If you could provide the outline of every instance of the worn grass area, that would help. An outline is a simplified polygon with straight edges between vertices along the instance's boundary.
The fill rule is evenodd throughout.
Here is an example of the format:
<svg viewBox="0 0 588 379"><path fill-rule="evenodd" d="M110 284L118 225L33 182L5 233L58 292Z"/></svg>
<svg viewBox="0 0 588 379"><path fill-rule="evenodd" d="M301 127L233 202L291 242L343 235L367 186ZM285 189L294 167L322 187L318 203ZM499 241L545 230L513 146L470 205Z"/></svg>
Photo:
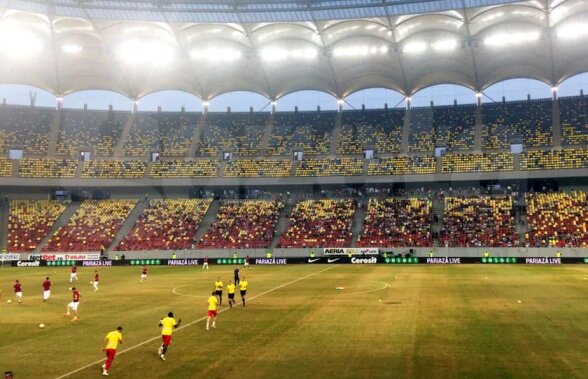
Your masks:
<svg viewBox="0 0 588 379"><path fill-rule="evenodd" d="M518 265L410 266L295 265L284 267L253 267L248 272L250 305L220 312L216 331L205 332L202 318L206 312L206 299L217 275L225 281L232 278L232 266L212 266L208 272L197 268L150 267L148 284L139 284L139 267L101 268L100 292L91 291L92 269L82 268L79 273L82 296L79 322L74 324L62 316L71 294L67 291L69 271L65 268L0 269L0 289L4 290L0 307L0 370L14 370L17 378L55 378L88 365L102 358L101 345L104 334L120 325L124 327L124 340L110 374L117 378L356 378L407 377L430 378L476 377L559 378L588 378L588 266L543 267ZM158 359L158 319L170 310L184 320L185 327L176 331L165 362ZM13 280L18 277L23 283L24 301L23 305L7 304ZM51 302L43 304L41 282L47 274L55 283ZM98 363L68 377L89 378L102 375ZM47 324L44 330L37 328L40 322Z"/></svg>

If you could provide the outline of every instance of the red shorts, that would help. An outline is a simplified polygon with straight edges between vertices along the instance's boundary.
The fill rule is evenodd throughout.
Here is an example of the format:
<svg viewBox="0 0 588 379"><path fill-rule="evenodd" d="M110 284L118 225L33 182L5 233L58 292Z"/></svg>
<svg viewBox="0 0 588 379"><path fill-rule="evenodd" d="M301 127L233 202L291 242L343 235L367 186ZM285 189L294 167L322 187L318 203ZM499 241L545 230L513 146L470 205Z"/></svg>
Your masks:
<svg viewBox="0 0 588 379"><path fill-rule="evenodd" d="M172 336L170 335L162 335L162 339L163 345L167 346L171 344Z"/></svg>
<svg viewBox="0 0 588 379"><path fill-rule="evenodd" d="M217 311L215 310L208 310L208 317L216 317L217 315Z"/></svg>

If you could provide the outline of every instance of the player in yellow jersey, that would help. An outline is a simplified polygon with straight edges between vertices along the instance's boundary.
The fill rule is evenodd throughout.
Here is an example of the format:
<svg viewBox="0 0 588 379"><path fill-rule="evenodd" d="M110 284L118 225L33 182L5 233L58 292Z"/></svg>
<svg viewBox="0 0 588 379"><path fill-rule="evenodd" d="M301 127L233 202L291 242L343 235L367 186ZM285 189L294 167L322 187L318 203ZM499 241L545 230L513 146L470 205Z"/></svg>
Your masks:
<svg viewBox="0 0 588 379"><path fill-rule="evenodd" d="M104 377L109 375L108 371L111 367L112 363L115 358L118 345L123 343L122 336L122 327L119 326L116 330L109 332L106 336L104 340L104 346L103 350L106 354L106 358L105 362L102 366Z"/></svg>
<svg viewBox="0 0 588 379"><path fill-rule="evenodd" d="M248 286L248 283L245 277L244 276L242 280L240 280L239 285L240 293L243 305L243 307L245 307L246 301L246 294Z"/></svg>
<svg viewBox="0 0 588 379"><path fill-rule="evenodd" d="M158 350L158 354L162 360L165 360L165 356L168 347L171 343L172 335L172 331L180 326L182 320L180 319L176 321L172 312L169 312L167 316L161 319L159 323L159 327L162 327L161 333L162 335L162 344Z"/></svg>
<svg viewBox="0 0 588 379"><path fill-rule="evenodd" d="M216 324L217 310L218 301L215 292L212 292L211 295L208 300L208 307L207 318L206 329L208 332L211 319L212 319L212 328L216 328Z"/></svg>
<svg viewBox="0 0 588 379"><path fill-rule="evenodd" d="M219 305L222 305L222 299L223 289L224 285L219 276L217 279L217 280L214 285L215 287L215 295L217 296Z"/></svg>
<svg viewBox="0 0 588 379"><path fill-rule="evenodd" d="M227 285L228 301L231 308L232 308L233 305L235 305L235 299L234 301L236 286L231 282L233 281L229 281Z"/></svg>

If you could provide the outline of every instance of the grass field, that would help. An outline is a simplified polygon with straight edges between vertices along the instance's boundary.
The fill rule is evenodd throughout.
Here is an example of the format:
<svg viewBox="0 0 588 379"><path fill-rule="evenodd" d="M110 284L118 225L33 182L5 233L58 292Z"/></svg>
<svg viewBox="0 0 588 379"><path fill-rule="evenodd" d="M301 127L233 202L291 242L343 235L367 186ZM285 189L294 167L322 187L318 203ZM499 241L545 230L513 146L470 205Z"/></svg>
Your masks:
<svg viewBox="0 0 588 379"><path fill-rule="evenodd" d="M106 333L122 324L124 340L110 373L115 378L373 378L390 377L449 378L459 377L588 378L588 266L572 265L559 267L511 265L415 266L295 265L281 267L255 266L246 272L250 285L248 307L224 310L219 314L216 330L205 331L206 300L218 275L225 281L232 278L232 266L212 266L208 272L194 267L149 267L149 283L139 284L140 267L101 268L100 292L94 293L89 285L94 269L80 268L77 286L81 289L80 322L72 323L62 315L70 298L67 268L7 268L0 270L0 288L3 292L0 308L0 370L14 370L16 378L55 378L87 366L66 378L88 378L101 376L100 363L91 364L103 358L102 341ZM159 345L158 319L172 309L185 327L176 330L165 362L159 360L156 351ZM16 277L23 283L24 301L22 305L5 302L12 295L11 286ZM47 274L54 282L53 295L49 303L43 304L41 282ZM45 329L37 328L40 322L47 324Z"/></svg>

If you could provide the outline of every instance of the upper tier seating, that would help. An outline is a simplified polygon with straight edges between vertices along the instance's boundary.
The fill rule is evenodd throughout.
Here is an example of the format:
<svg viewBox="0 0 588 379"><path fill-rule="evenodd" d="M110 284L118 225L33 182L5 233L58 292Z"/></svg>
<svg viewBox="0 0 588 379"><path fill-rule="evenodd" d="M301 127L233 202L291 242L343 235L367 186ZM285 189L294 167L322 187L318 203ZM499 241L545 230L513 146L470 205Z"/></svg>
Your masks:
<svg viewBox="0 0 588 379"><path fill-rule="evenodd" d="M299 162L295 173L298 177L320 176L345 176L362 175L363 169L363 160L354 158L317 159L311 158Z"/></svg>
<svg viewBox="0 0 588 379"><path fill-rule="evenodd" d="M146 168L146 162L142 161L83 161L81 178L120 179L136 179L144 177Z"/></svg>
<svg viewBox="0 0 588 379"><path fill-rule="evenodd" d="M254 177L258 178L267 177L289 177L292 167L292 160L260 159L240 159L235 160L229 161L225 167L225 177Z"/></svg>
<svg viewBox="0 0 588 379"><path fill-rule="evenodd" d="M347 199L340 199L336 200L328 199L326 200L309 200L298 202L294 208L289 219L289 225L286 231L280 238L278 247L285 248L297 248L304 247L308 248L325 247L346 247L350 245L352 236L352 224L353 218L356 208L356 204L355 200Z"/></svg>
<svg viewBox="0 0 588 379"><path fill-rule="evenodd" d="M568 193L526 193L528 231L526 238L528 244L533 247L561 247L565 246L576 247L588 247L588 205L586 192L574 191Z"/></svg>
<svg viewBox="0 0 588 379"><path fill-rule="evenodd" d="M227 249L250 248L264 248L269 247L274 236L274 231L283 205L282 201L252 200L246 201L227 201L222 203L216 218L210 228L196 246L201 249Z"/></svg>
<svg viewBox="0 0 588 379"><path fill-rule="evenodd" d="M434 112L432 107L424 107L422 108L413 108L411 111L411 119L409 139L409 144L408 148L410 152L430 152L434 151L435 145L435 136L433 124Z"/></svg>
<svg viewBox="0 0 588 379"><path fill-rule="evenodd" d="M482 109L483 113L482 144L482 149L502 149L509 148L511 143L522 143L526 146L531 147L544 147L552 145L552 100L534 100L532 101L521 101L505 103L498 103L484 104Z"/></svg>
<svg viewBox="0 0 588 379"><path fill-rule="evenodd" d="M3 158L0 158L0 177L7 177L12 176L13 163L12 160L7 159Z"/></svg>
<svg viewBox="0 0 588 379"><path fill-rule="evenodd" d="M466 154L449 154L442 156L442 173L473 172L486 172L509 171L514 171L514 155L510 153L500 152L498 153Z"/></svg>
<svg viewBox="0 0 588 379"><path fill-rule="evenodd" d="M337 149L337 154L362 154L366 148L374 149L378 154L395 153L400 152L401 138L402 129L404 122L405 110L395 110L386 111L378 110L348 111L342 113L342 124Z"/></svg>
<svg viewBox="0 0 588 379"><path fill-rule="evenodd" d="M415 198L370 198L362 231L357 242L357 247L397 247L402 246L431 247L433 242L431 230L432 210L432 200Z"/></svg>
<svg viewBox="0 0 588 379"><path fill-rule="evenodd" d="M435 142L436 146L446 146L448 151L469 150L473 149L475 135L476 105L460 105L458 106L441 106L433 108L433 129L435 136Z"/></svg>
<svg viewBox="0 0 588 379"><path fill-rule="evenodd" d="M141 157L146 158L150 152L161 150L161 133L156 115L152 113L141 113L135 115L133 123L130 128L128 137L123 147L123 155L130 157Z"/></svg>
<svg viewBox="0 0 588 379"><path fill-rule="evenodd" d="M45 155L48 150L50 132L56 113L54 109L25 107L15 107L2 105L0 108L0 154L6 154L11 149L23 149L26 155Z"/></svg>
<svg viewBox="0 0 588 379"><path fill-rule="evenodd" d="M66 208L70 202L66 201L42 200L14 200L10 202L8 229L8 238L7 243L9 252L13 253L30 252L36 249L37 246L50 231L56 221Z"/></svg>
<svg viewBox="0 0 588 379"><path fill-rule="evenodd" d="M71 159L35 159L31 158L29 159L25 158L19 161L19 177L42 178L74 178L78 165L78 161Z"/></svg>
<svg viewBox="0 0 588 379"><path fill-rule="evenodd" d="M443 225L440 235L440 245L454 247L509 247L518 245L518 237L514 225L514 219L512 213L513 202L510 196L473 196L465 198L445 197L445 205Z"/></svg>
<svg viewBox="0 0 588 379"><path fill-rule="evenodd" d="M191 178L214 177L218 176L220 161L212 159L198 159L200 160L189 161L179 160L154 162L151 169L150 177L155 178Z"/></svg>
<svg viewBox="0 0 588 379"><path fill-rule="evenodd" d="M584 96L578 97L558 98L558 104L560 112L560 119L562 135L562 144L567 145L583 145L588 144L588 102Z"/></svg>
<svg viewBox="0 0 588 379"><path fill-rule="evenodd" d="M114 239L116 234L129 214L136 205L137 200L86 200L81 204L79 208L66 225L60 228L50 239L42 249L43 252L85 252L89 251L98 252L101 246L108 248Z"/></svg>
<svg viewBox="0 0 588 379"><path fill-rule="evenodd" d="M198 228L211 203L211 199L167 199L165 200L151 200L149 206L137 220L132 230L117 246L117 251L140 250L179 250L191 248Z"/></svg>
<svg viewBox="0 0 588 379"><path fill-rule="evenodd" d="M129 114L128 112L96 111L86 111L64 110L62 116L62 125L59 133L57 147L57 154L77 157L81 151L87 151L92 152L97 156L112 156L115 147L122 134L122 129L125 124Z"/></svg>
<svg viewBox="0 0 588 379"><path fill-rule="evenodd" d="M562 149L564 150L542 151L526 151L521 156L521 170L543 170L566 169L571 169L588 168L588 150L576 149Z"/></svg>
<svg viewBox="0 0 588 379"><path fill-rule="evenodd" d="M399 175L422 174L433 174L436 170L436 161L434 156L411 156L409 157L391 157L381 158L376 161L370 161L368 164L368 175Z"/></svg>
<svg viewBox="0 0 588 379"><path fill-rule="evenodd" d="M314 155L327 154L329 151L332 134L335 124L336 116L336 112L279 112L275 114L273 131L268 146L268 155L288 155L295 151L302 151L307 155Z"/></svg>
<svg viewBox="0 0 588 379"><path fill-rule="evenodd" d="M228 152L241 156L247 156L258 155L260 152L260 144L269 119L269 114L265 113L223 113L225 114L208 113L205 127L202 132L198 149L198 154L202 156L217 156L221 153Z"/></svg>

